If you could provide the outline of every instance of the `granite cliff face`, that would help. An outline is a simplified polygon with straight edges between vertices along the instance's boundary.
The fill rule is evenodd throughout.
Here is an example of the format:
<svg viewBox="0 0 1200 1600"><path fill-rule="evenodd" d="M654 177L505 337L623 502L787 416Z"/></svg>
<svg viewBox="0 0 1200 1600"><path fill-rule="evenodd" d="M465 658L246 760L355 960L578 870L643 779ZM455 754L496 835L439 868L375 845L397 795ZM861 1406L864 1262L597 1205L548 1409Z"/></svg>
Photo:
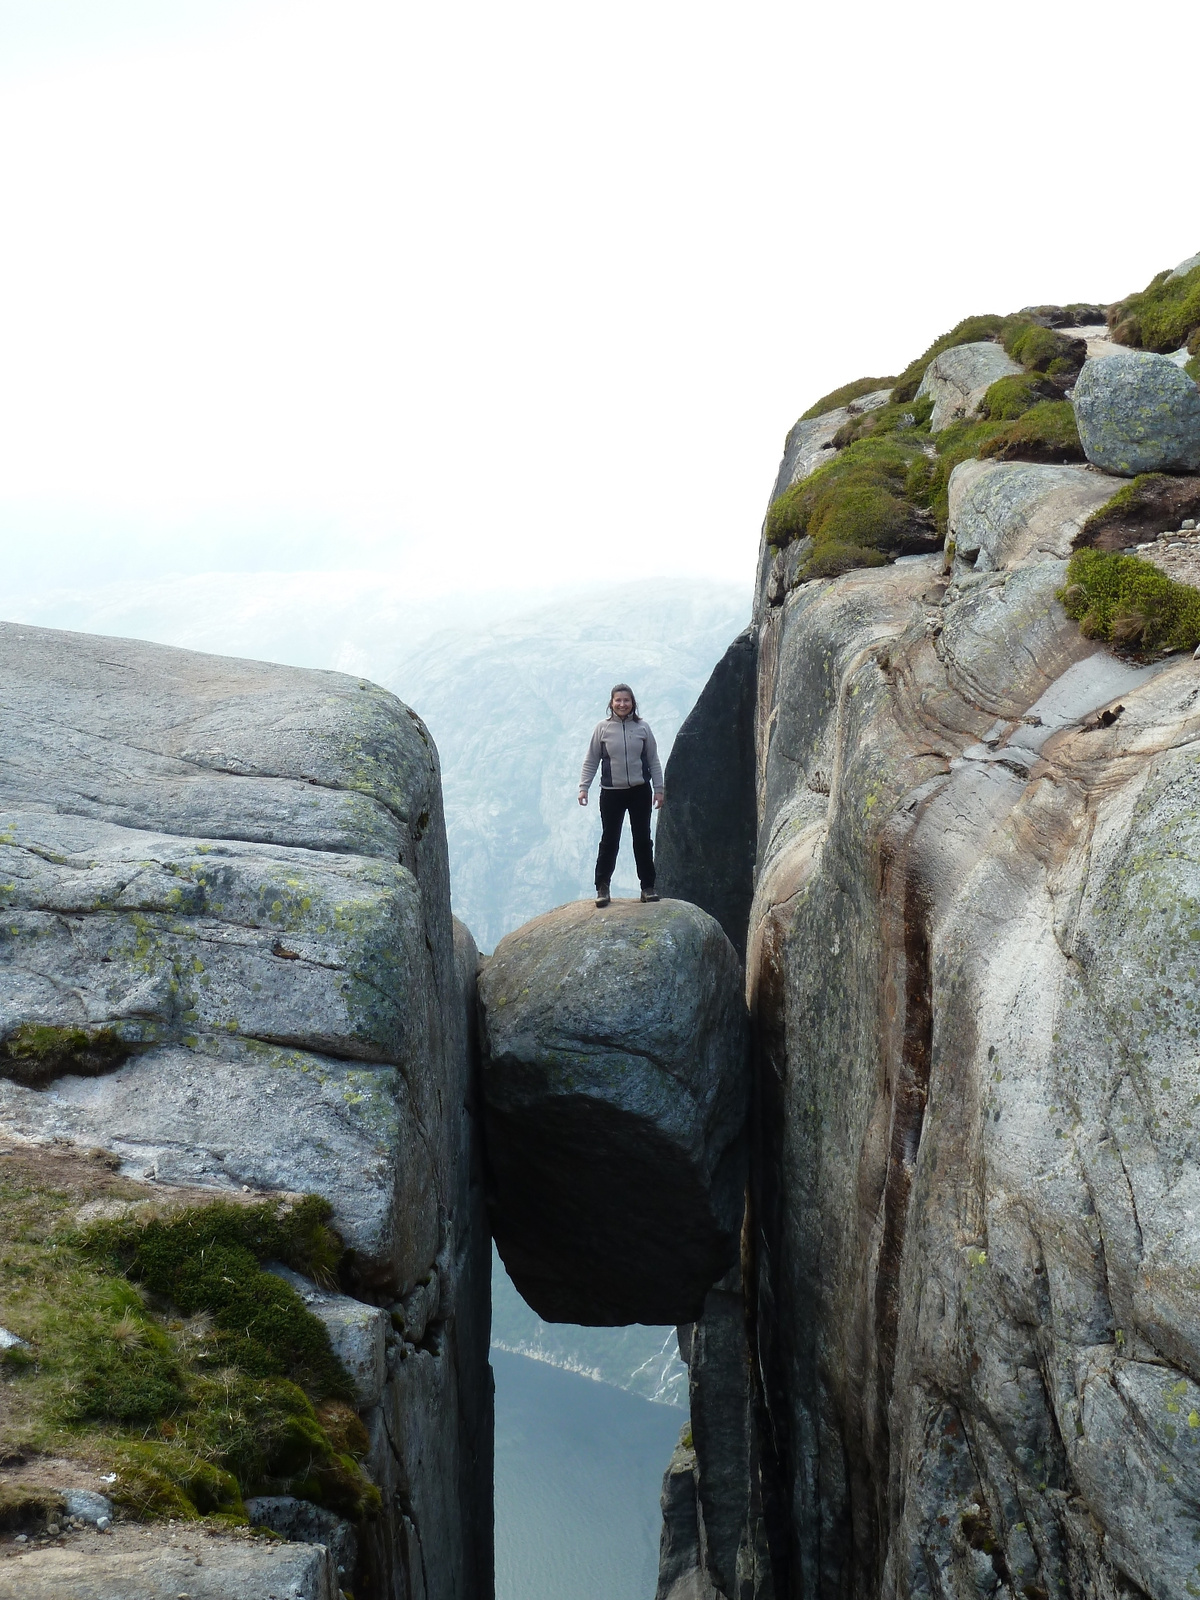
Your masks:
<svg viewBox="0 0 1200 1600"><path fill-rule="evenodd" d="M326 1328L364 1426L342 1428L383 1506L358 1527L359 1569L340 1578L357 1593L399 1600L474 1600L491 1592L491 1379L487 1362L489 1253L472 1072L476 952L467 930L452 925L437 756L420 720L393 696L357 678L212 657L126 641L5 625L0 631L0 1138L13 1149L106 1150L114 1167L154 1196L315 1195L329 1203L331 1224L346 1247L339 1292L277 1269ZM287 1533L299 1525L293 1509L255 1501L252 1516Z"/></svg>
<svg viewBox="0 0 1200 1600"><path fill-rule="evenodd" d="M774 496L796 510L767 519L790 543L763 547L754 627L757 856L745 948L755 1050L750 1195L743 1246L744 1336L719 1339L719 1304L681 1334L696 1391L721 1394L726 1421L706 1437L703 1407L664 1487L663 1597L1147 1596L1175 1600L1200 1592L1200 1238L1197 1224L1200 1015L1200 662L1193 661L1192 591L1166 587L1144 542L1179 526L1177 511L1131 534L1098 537L1146 504L1176 505L1200 417L1179 356L1129 355L1085 325L1087 420L1075 456L1047 452L1069 425L1030 350L1053 345L1070 312L1037 307L1037 317L976 319L998 343L929 361L924 394L959 396L923 443L918 368L893 393L916 396L905 421L879 388L834 410L817 454L794 443L825 426L820 415L794 429ZM886 556L841 541L834 566L812 576L833 489L854 470L854 440L876 425L910 432L874 458L902 460L886 492L928 505L946 532L943 554ZM673 892L705 903L704 858L728 833L678 767L668 766L664 823L686 829L690 874L672 878ZM1142 364L1155 396L1182 396L1162 425L1128 399ZM1016 385L1044 409L1013 424L994 414ZM1091 443L1126 433L1141 452L1128 468L1119 448ZM1114 338L1139 346L1121 307ZM714 705L736 693L730 680L706 691Z"/></svg>

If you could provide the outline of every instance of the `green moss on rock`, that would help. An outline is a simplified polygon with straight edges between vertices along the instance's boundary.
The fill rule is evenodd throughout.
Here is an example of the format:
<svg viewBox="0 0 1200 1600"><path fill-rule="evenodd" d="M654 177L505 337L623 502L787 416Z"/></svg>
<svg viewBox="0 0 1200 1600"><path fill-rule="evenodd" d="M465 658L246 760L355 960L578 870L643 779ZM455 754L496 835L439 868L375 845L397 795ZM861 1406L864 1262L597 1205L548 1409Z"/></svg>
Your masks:
<svg viewBox="0 0 1200 1600"><path fill-rule="evenodd" d="M1140 652L1193 650L1200 642L1200 591L1171 579L1152 564L1132 556L1108 554L1088 548L1076 550L1069 563L1064 588L1058 593L1069 617L1078 622L1083 633L1123 649Z"/></svg>
<svg viewBox="0 0 1200 1600"><path fill-rule="evenodd" d="M980 405L979 416L984 421L1009 421L1018 419L1043 400L1061 398L1061 391L1050 379L1038 373L1024 373L999 379L988 388Z"/></svg>
<svg viewBox="0 0 1200 1600"><path fill-rule="evenodd" d="M128 1277L171 1303L185 1318L203 1311L216 1325L206 1359L209 1365L234 1366L255 1377L289 1374L318 1396L352 1397L350 1382L332 1352L324 1325L308 1311L295 1289L260 1268L259 1261L278 1258L302 1271L329 1278L339 1252L326 1225L331 1211L326 1201L310 1196L287 1213L270 1204L247 1207L218 1202L143 1223L101 1223L89 1232L84 1246L116 1262Z"/></svg>
<svg viewBox="0 0 1200 1600"><path fill-rule="evenodd" d="M1019 314L1005 330L1002 339L1006 352L1029 371L1070 377L1078 372L1086 358L1086 343L1033 321L1022 321Z"/></svg>
<svg viewBox="0 0 1200 1600"><path fill-rule="evenodd" d="M815 547L800 577L831 576L858 565L876 565L916 543L917 549L930 544L932 529L905 494L905 484L913 460L921 455L925 437L914 429L856 441L832 461L789 489L773 503L767 518L767 539L780 548L807 535Z"/></svg>
<svg viewBox="0 0 1200 1600"><path fill-rule="evenodd" d="M367 1438L349 1403L353 1388L329 1346L326 1330L289 1286L261 1269L261 1261L274 1257L328 1282L342 1254L325 1200L313 1196L297 1203L215 1204L146 1211L146 1190L114 1175L106 1159L35 1148L10 1153L0 1174L0 1322L27 1342L25 1365L6 1374L6 1404L0 1404L0 1448L69 1456L117 1473L111 1495L129 1516L186 1519L202 1515L244 1522L244 1497L253 1493L294 1493L353 1517L373 1514L380 1500L355 1459L366 1452ZM142 1202L120 1219L76 1227L75 1208L94 1199Z"/></svg>
<svg viewBox="0 0 1200 1600"><path fill-rule="evenodd" d="M878 409L851 417L835 434L832 443L837 448L843 448L861 438L879 437L885 434L915 429L928 434L933 405L932 397L905 403L891 403Z"/></svg>
<svg viewBox="0 0 1200 1600"><path fill-rule="evenodd" d="M890 387L896 380L891 376L878 378L865 377L845 385L825 395L801 415L800 421L810 420L846 405L866 395Z"/></svg>
<svg viewBox="0 0 1200 1600"><path fill-rule="evenodd" d="M29 1087L39 1088L65 1074L92 1076L115 1070L131 1053L134 1047L111 1028L66 1027L27 1023L20 1026L0 1044L0 1075Z"/></svg>
<svg viewBox="0 0 1200 1600"><path fill-rule="evenodd" d="M1159 272L1144 290L1116 303L1109 309L1108 322L1114 341L1127 346L1162 353L1169 353L1185 345L1200 328L1200 264L1181 278L1172 278L1169 271Z"/></svg>
<svg viewBox="0 0 1200 1600"><path fill-rule="evenodd" d="M982 458L1053 463L1082 462L1086 459L1079 436L1072 405L1066 400L1042 400L1015 420L1006 424L981 445L979 453Z"/></svg>

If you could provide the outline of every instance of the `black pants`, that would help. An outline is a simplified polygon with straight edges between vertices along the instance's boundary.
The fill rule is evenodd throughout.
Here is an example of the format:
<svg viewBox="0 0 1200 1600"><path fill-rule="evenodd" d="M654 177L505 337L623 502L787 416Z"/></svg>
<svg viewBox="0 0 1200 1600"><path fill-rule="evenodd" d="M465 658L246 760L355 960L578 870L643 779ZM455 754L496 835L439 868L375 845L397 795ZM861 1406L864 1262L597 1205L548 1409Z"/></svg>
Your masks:
<svg viewBox="0 0 1200 1600"><path fill-rule="evenodd" d="M656 880L650 829L652 798L651 784L645 783L626 789L600 789L599 803L603 829L597 858L595 879L597 886L610 883L617 859L624 816L629 813L634 853L639 880L644 889L652 889Z"/></svg>

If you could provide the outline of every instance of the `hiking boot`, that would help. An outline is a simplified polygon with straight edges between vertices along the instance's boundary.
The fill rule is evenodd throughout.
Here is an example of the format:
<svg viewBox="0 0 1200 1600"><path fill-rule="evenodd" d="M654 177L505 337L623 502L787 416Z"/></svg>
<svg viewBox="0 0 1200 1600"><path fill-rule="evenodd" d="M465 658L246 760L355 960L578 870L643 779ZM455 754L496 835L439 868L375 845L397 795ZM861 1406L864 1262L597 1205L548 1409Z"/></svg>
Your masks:
<svg viewBox="0 0 1200 1600"><path fill-rule="evenodd" d="M596 897L595 904L597 908L602 908L607 907L610 903L610 885L607 883L596 885Z"/></svg>
<svg viewBox="0 0 1200 1600"><path fill-rule="evenodd" d="M643 903L658 902L660 898L653 887L648 888L643 886L640 898Z"/></svg>

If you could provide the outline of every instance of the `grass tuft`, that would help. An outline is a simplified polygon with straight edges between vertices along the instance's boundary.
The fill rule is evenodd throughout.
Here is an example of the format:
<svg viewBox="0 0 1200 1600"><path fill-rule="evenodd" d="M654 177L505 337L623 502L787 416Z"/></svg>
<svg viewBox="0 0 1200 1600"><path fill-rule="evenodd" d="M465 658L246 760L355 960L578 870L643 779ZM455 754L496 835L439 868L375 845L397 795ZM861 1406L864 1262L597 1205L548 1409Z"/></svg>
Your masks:
<svg viewBox="0 0 1200 1600"><path fill-rule="evenodd" d="M295 1204L214 1202L173 1210L139 1211L81 1228L75 1222L76 1207L89 1200L146 1201L146 1190L114 1175L107 1162L64 1151L5 1149L0 1169L0 1322L29 1343L21 1367L8 1366L0 1392L0 1445L8 1452L62 1454L117 1473L112 1496L127 1516L245 1520L244 1498L255 1493L293 1493L355 1518L377 1511L380 1499L355 1459L366 1453L367 1437L351 1405L351 1382L333 1355L324 1326L286 1283L262 1270L262 1261L274 1258L330 1282L342 1253L325 1200L310 1196Z"/></svg>
<svg viewBox="0 0 1200 1600"><path fill-rule="evenodd" d="M1167 271L1158 274L1143 291L1114 304L1107 314L1113 341L1127 346L1160 353L1170 353L1187 344L1200 328L1200 264L1182 278L1172 279Z"/></svg>
<svg viewBox="0 0 1200 1600"><path fill-rule="evenodd" d="M1141 652L1193 650L1200 642L1200 591L1173 580L1150 563L1134 557L1083 548L1075 551L1068 565L1065 584L1059 595L1069 617L1079 623L1084 636L1099 639L1128 651Z"/></svg>

